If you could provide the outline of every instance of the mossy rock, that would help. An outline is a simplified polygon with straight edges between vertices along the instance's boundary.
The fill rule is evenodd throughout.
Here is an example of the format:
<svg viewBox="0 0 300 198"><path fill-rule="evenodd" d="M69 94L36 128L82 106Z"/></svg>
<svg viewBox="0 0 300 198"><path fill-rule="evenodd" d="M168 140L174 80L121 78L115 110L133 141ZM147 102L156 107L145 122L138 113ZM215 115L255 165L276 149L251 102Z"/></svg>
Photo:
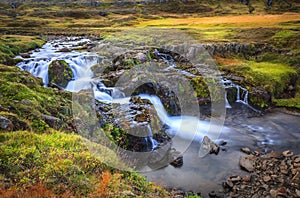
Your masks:
<svg viewBox="0 0 300 198"><path fill-rule="evenodd" d="M69 82L70 81L71 81L73 77L73 73L70 66L68 65L66 61L62 60L55 60L51 62L48 69L48 74L49 84L55 84L61 87L65 88Z"/></svg>
<svg viewBox="0 0 300 198"><path fill-rule="evenodd" d="M1 79L0 80L0 115L1 115L9 119L13 124L13 130L32 130L35 132L43 132L50 128L63 129L68 130L72 127L71 114L71 93L64 91L44 87L41 79L35 77L29 73L20 69L15 66L6 66L0 64ZM57 125L51 125L48 118L57 118Z"/></svg>

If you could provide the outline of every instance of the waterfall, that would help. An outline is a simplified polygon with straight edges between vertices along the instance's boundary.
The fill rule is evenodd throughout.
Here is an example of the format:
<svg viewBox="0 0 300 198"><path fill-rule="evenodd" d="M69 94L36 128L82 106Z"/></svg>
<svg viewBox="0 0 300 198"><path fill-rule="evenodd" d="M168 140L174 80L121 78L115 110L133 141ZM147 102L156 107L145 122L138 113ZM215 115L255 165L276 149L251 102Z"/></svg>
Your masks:
<svg viewBox="0 0 300 198"><path fill-rule="evenodd" d="M158 142L154 139L153 140L153 135L152 130L149 124L148 123L147 127L149 134L149 136L145 137L145 141L147 142L147 149L148 151L153 150L158 146Z"/></svg>
<svg viewBox="0 0 300 198"><path fill-rule="evenodd" d="M172 69L177 72L189 77L195 77L197 76L193 74L184 70L178 69L176 69L176 64L173 57L170 55L163 53L159 52L156 48L154 51L157 56L161 58L164 62L166 62L169 66L162 70L165 71L170 71Z"/></svg>
<svg viewBox="0 0 300 198"><path fill-rule="evenodd" d="M78 38L67 38L63 40L54 40L45 44L41 49L33 51L29 58L24 58L22 62L18 63L17 66L24 70L28 71L34 75L34 76L42 78L45 85L48 85L48 67L52 61L57 60L63 60L67 62L73 72L74 78L67 86L65 89L69 91L76 92L83 89L88 89L91 85L88 83L92 81L93 73L90 68L94 65L98 63L100 58L98 55L88 52L79 52L72 50L77 48L80 44L86 42L90 42L90 39ZM66 52L62 52L65 47L69 50Z"/></svg>
<svg viewBox="0 0 300 198"><path fill-rule="evenodd" d="M205 121L199 120L199 118L191 116L172 116L168 115L161 101L157 96L153 95L144 94L140 94L139 96L144 99L146 99L150 100L154 107L157 112L159 118L164 124L168 125L169 129L167 131L168 134L172 136L177 136L183 139L192 140L201 142L204 136L208 135L208 130L211 126L211 128L217 127L212 125L209 121ZM209 131L211 133L217 133L217 131Z"/></svg>
<svg viewBox="0 0 300 198"><path fill-rule="evenodd" d="M115 88L107 87L101 82L96 82L93 78L93 73L90 67L100 62L100 57L98 55L88 52L79 52L71 50L77 48L80 42L87 42L90 40L84 39L73 40L71 39L68 40L55 40L47 43L39 50L33 52L29 58L25 59L17 65L22 69L30 72L34 75L42 78L45 84L48 84L48 67L52 60L65 60L71 68L74 76L74 80L70 81L65 89L69 91L77 92L83 89L89 89L92 87L95 99L108 103L112 103L116 102L121 103L128 103L130 98L125 98L124 93ZM145 99L149 99L154 106L161 121L168 126L167 132L172 136L177 136L184 139L202 141L203 136L208 134L208 129L213 129L216 127L211 125L209 121L202 121L195 117L186 115L178 116L172 116L168 115L161 101L157 96L142 94L140 96ZM237 85L230 81L223 79L223 83L226 89L234 87L238 92L236 101L248 104L248 94L247 90ZM165 70L172 70L177 71L187 76L194 77L196 76L188 72L177 69L173 57L167 54L161 53L156 49L155 53L170 65ZM145 142L147 145L147 149L152 150L156 148L158 144L156 140L154 140L150 125L148 127L149 135L145 138ZM69 52L62 52L63 48L71 49ZM228 101L227 102L227 107L231 107ZM210 130L210 134L215 132ZM242 94L239 93L241 89Z"/></svg>
<svg viewBox="0 0 300 198"><path fill-rule="evenodd" d="M225 107L227 108L231 108L231 106L228 100L227 95L227 93L228 95L227 90L225 90Z"/></svg>
<svg viewBox="0 0 300 198"><path fill-rule="evenodd" d="M224 86L225 90L225 96L226 108L231 108L231 106L227 98L227 89L230 89L235 88L237 92L236 94L236 98L235 102L244 104L245 105L252 110L258 113L260 113L262 112L258 110L251 106L248 102L248 95L249 93L247 89L240 86L225 78L222 78L222 82Z"/></svg>

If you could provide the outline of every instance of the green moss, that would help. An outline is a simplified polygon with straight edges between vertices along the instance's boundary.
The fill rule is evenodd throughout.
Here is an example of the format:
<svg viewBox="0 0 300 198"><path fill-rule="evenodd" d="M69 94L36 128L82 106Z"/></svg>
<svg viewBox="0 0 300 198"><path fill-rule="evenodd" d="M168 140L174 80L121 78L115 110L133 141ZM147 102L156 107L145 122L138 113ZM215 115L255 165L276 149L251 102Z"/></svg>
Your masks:
<svg viewBox="0 0 300 198"><path fill-rule="evenodd" d="M275 38L276 40L276 38L287 39L294 37L295 37L299 34L298 31L288 30L282 30L278 32L276 32L276 34L271 38Z"/></svg>
<svg viewBox="0 0 300 198"><path fill-rule="evenodd" d="M264 96L264 93L269 93L272 98L281 98L283 93L287 90L290 85L294 86L298 77L298 72L286 63L280 63L276 59L271 62L265 62L245 61L241 63L237 64L230 64L221 66L221 69L227 72L244 78L243 82L239 82L240 85L246 87L252 94L250 98L251 103L258 106L263 107L270 105L270 101L269 98ZM264 56L263 61L271 58L267 56ZM259 88L261 91L256 91ZM260 92L263 94L260 96ZM294 97L291 94L290 97Z"/></svg>
<svg viewBox="0 0 300 198"><path fill-rule="evenodd" d="M0 104L3 112L11 113L17 116L16 122L15 121L16 126L15 130L24 129L23 127L18 127L18 120L26 121L31 129L37 132L42 132L53 126L48 126L48 125L43 118L43 115L48 115L53 116L64 122L62 128L68 129L71 122L71 94L64 91L60 91L43 87L41 79L36 78L27 72L21 71L18 67L12 66L0 65L1 76L0 83L1 97Z"/></svg>
<svg viewBox="0 0 300 198"><path fill-rule="evenodd" d="M209 97L209 91L206 83L204 79L202 78L204 77L199 76L197 77L196 77L191 80L191 84L195 92L195 95L200 98L205 98Z"/></svg>
<svg viewBox="0 0 300 198"><path fill-rule="evenodd" d="M274 101L276 104L276 106L281 107L295 108L300 109L300 97L294 97L296 98L282 99L274 99Z"/></svg>
<svg viewBox="0 0 300 198"><path fill-rule="evenodd" d="M71 68L65 60L55 60L51 62L48 69L48 75L49 83L53 83L62 87L65 88L69 82L70 81L72 80L73 74Z"/></svg>
<svg viewBox="0 0 300 198"><path fill-rule="evenodd" d="M38 37L30 36L9 35L8 35L2 35L4 36L0 36L0 63L11 65L15 63L16 61L12 58L22 52L26 52L33 49L40 47L44 44L45 41Z"/></svg>
<svg viewBox="0 0 300 198"><path fill-rule="evenodd" d="M263 62L259 62L249 61L247 63L251 69L252 70L248 73L252 77L248 76L249 79L253 78L254 82L258 84L263 85L266 90L271 92L273 93L275 97L277 97L283 92L286 87L292 83L293 85L295 82L295 80L297 76L297 71L287 65L278 63Z"/></svg>

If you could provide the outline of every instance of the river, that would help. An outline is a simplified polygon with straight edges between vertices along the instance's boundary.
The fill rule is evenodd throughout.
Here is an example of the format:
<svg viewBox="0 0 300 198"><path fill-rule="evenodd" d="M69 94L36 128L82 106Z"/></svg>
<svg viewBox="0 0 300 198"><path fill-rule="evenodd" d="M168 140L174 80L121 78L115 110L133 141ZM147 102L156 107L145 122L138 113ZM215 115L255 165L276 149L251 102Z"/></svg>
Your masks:
<svg viewBox="0 0 300 198"><path fill-rule="evenodd" d="M243 174L238 165L239 157L244 154L239 150L244 147L261 152L292 150L297 153L300 149L300 116L288 114L279 109L275 109L263 115L259 115L246 105L242 103L234 103L230 104L231 108L227 110L226 119L220 136L216 143L226 142L218 155L211 154L204 157L199 157L199 152L201 140L206 129L210 125L208 120L199 120L198 118L182 117L181 118L168 116L163 108L159 103L160 101L156 96L143 95L153 103L158 99L158 105L155 106L157 112L161 112L160 117L162 121L170 126L174 131L180 131L179 138L173 140L172 146L177 150L183 151L183 167L177 168L170 165L156 170L141 171L141 174L145 175L148 181L153 181L169 188L177 188L186 191L201 192L205 195L211 191L222 189L222 183L229 175L236 174ZM31 53L30 58L23 59L23 61L17 65L24 70L28 70L34 75L42 78L45 84L48 82L47 69L51 61L58 59L65 60L70 65L74 75L74 80L69 83L65 90L74 91L78 91L82 89L89 88L92 81L93 74L90 68L103 58L91 52L79 52L74 50L82 43L89 42L87 39L73 39L69 39L48 41L42 48ZM106 93L99 90L94 90L95 98L107 102L112 102L114 98ZM196 132L196 138L187 135L191 130L193 124L187 124L196 119L197 124L201 125L202 132ZM180 121L183 123L185 130L181 130L175 125ZM58 52L65 47L71 48L71 52ZM191 142L191 138L194 138L188 149L181 148Z"/></svg>

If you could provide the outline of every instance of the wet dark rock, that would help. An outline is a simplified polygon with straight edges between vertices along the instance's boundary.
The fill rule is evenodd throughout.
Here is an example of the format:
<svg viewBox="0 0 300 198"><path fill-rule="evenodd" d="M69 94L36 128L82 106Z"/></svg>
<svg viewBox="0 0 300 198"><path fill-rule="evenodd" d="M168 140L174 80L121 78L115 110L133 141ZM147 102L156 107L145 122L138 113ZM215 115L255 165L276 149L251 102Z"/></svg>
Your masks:
<svg viewBox="0 0 300 198"><path fill-rule="evenodd" d="M54 83L49 83L48 87L54 88L59 90L63 90L64 88Z"/></svg>
<svg viewBox="0 0 300 198"><path fill-rule="evenodd" d="M63 47L63 48L57 51L58 52L71 52L72 50L66 47Z"/></svg>
<svg viewBox="0 0 300 198"><path fill-rule="evenodd" d="M0 131L12 131L14 127L12 122L8 119L6 117L0 116Z"/></svg>
<svg viewBox="0 0 300 198"><path fill-rule="evenodd" d="M73 74L70 66L63 60L55 60L51 62L48 69L48 75L49 83L53 83L61 87L66 87L69 81L71 81L73 77Z"/></svg>
<svg viewBox="0 0 300 198"><path fill-rule="evenodd" d="M207 136L204 136L201 147L202 150L203 148L203 152L209 153L211 154L215 154L217 155L219 153L220 147L215 143Z"/></svg>
<svg viewBox="0 0 300 198"><path fill-rule="evenodd" d="M176 168L181 167L183 164L183 156L179 153L181 152L175 151L173 152L171 152L171 160L170 164Z"/></svg>
<svg viewBox="0 0 300 198"><path fill-rule="evenodd" d="M57 130L61 128L62 126L62 121L58 118L53 116L47 115L42 115L42 119L52 128Z"/></svg>
<svg viewBox="0 0 300 198"><path fill-rule="evenodd" d="M30 54L28 53L19 53L19 55L23 58L30 58Z"/></svg>
<svg viewBox="0 0 300 198"><path fill-rule="evenodd" d="M103 17L106 17L108 14L106 12L100 11L98 14Z"/></svg>
<svg viewBox="0 0 300 198"><path fill-rule="evenodd" d="M220 146L224 146L228 144L227 143L226 141L222 141L218 144L220 144Z"/></svg>
<svg viewBox="0 0 300 198"><path fill-rule="evenodd" d="M220 197L217 192L213 191L212 191L208 194L210 198L219 198Z"/></svg>

